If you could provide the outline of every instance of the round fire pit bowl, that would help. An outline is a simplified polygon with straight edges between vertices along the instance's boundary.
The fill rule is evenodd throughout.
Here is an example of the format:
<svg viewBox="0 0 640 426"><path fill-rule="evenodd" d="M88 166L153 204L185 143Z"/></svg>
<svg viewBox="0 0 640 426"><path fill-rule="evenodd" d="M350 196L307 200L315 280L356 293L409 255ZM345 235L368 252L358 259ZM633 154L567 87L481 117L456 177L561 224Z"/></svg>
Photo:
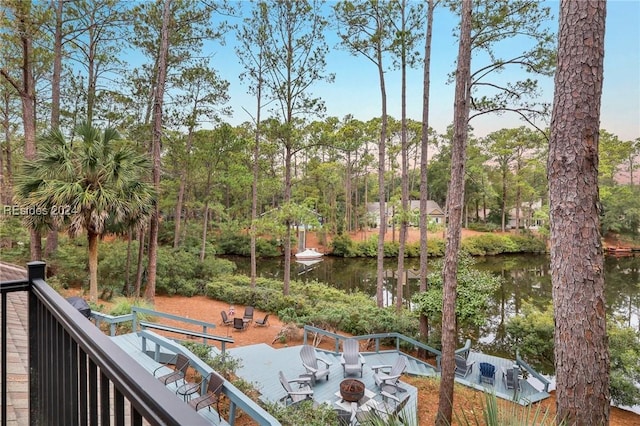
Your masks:
<svg viewBox="0 0 640 426"><path fill-rule="evenodd" d="M365 391L365 387L364 383L358 380L354 379L346 379L341 382L340 387L340 393L343 400L349 402L356 402L363 398Z"/></svg>

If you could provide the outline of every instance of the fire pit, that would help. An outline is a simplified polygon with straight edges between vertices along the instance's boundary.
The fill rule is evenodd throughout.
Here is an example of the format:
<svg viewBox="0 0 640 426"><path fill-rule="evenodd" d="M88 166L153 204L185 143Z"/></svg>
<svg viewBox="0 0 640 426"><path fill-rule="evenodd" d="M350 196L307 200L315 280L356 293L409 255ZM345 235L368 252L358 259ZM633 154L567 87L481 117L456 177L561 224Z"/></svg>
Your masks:
<svg viewBox="0 0 640 426"><path fill-rule="evenodd" d="M342 399L348 402L356 402L363 398L365 391L365 387L364 383L358 380L354 379L346 379L341 382L340 387L340 392Z"/></svg>

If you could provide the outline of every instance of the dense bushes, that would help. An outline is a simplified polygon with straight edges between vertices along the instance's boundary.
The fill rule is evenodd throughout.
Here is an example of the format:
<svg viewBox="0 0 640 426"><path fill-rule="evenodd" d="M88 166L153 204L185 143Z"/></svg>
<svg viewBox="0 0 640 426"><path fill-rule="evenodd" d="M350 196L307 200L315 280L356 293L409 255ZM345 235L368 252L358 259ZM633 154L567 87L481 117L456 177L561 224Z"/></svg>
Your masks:
<svg viewBox="0 0 640 426"><path fill-rule="evenodd" d="M362 242L355 242L347 235L342 234L335 237L331 243L332 251L332 255L343 257L377 257L378 237L374 235ZM428 256L432 257L436 257L444 255L445 243L441 238L432 237L427 240L427 246ZM399 250L399 243L395 241L393 242L385 242L384 247L384 257L397 257ZM408 243L405 248L406 257L419 257L420 251L420 242L416 243Z"/></svg>
<svg viewBox="0 0 640 426"><path fill-rule="evenodd" d="M516 253L541 253L546 251L546 246L543 240L529 235L515 235L483 234L466 238L462 240L462 250L473 256L495 255L499 254Z"/></svg>
<svg viewBox="0 0 640 426"><path fill-rule="evenodd" d="M339 330L354 334L365 334L395 331L414 337L417 332L417 318L407 311L405 315L396 316L394 308L378 309L372 299L362 293L350 293L316 282L305 283L292 281L290 285L290 296L282 296L282 282L264 278L258 278L255 288L251 288L249 278L244 276L231 275L212 280L206 287L207 296L233 304L251 305L261 310L277 313L283 322L293 322L299 325L307 324L334 331Z"/></svg>

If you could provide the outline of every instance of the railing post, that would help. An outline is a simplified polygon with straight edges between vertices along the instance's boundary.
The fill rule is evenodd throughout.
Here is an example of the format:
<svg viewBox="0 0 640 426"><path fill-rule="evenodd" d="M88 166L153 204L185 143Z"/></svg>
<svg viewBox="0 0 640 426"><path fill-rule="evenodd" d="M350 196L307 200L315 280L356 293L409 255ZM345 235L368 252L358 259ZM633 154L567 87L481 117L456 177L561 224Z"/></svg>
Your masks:
<svg viewBox="0 0 640 426"><path fill-rule="evenodd" d="M27 263L28 271L28 278L31 284L33 280L40 279L44 280L45 278L46 263L41 261L33 261Z"/></svg>
<svg viewBox="0 0 640 426"><path fill-rule="evenodd" d="M235 424L236 412L236 404L232 401L230 401L229 410L229 424L232 426L236 425Z"/></svg>
<svg viewBox="0 0 640 426"><path fill-rule="evenodd" d="M29 415L30 423L38 422L42 414L38 391L41 387L40 380L41 373L40 368L40 364L37 357L42 356L41 349L38 344L39 342L38 330L40 329L37 312L38 301L33 290L33 281L38 279L45 280L46 263L41 261L33 261L27 263L29 285L28 300L28 344L29 398Z"/></svg>

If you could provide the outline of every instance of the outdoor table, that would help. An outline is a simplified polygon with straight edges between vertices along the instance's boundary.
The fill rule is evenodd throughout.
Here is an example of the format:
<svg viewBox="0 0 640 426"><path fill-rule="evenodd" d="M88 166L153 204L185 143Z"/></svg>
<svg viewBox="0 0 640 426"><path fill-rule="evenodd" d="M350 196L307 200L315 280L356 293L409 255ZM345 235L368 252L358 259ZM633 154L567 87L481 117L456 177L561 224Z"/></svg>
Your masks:
<svg viewBox="0 0 640 426"><path fill-rule="evenodd" d="M198 392L200 388L200 383L191 383L187 382L179 386L176 390L176 394L183 397L183 399L185 402L189 401L192 395Z"/></svg>

